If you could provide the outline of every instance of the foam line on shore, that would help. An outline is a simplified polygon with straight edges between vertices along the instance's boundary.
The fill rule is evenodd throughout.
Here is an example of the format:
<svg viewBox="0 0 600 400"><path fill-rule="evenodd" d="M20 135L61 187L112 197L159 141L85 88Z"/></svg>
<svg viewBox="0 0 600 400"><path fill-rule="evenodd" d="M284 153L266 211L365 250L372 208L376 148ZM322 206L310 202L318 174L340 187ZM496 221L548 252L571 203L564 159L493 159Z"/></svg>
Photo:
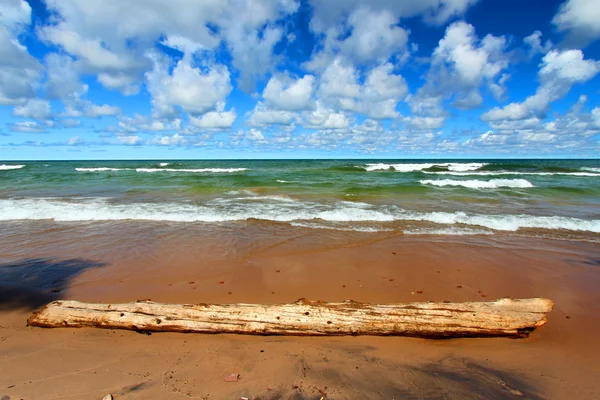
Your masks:
<svg viewBox="0 0 600 400"><path fill-rule="evenodd" d="M203 204L175 203L133 203L129 204L111 203L109 199L104 199L69 201L53 198L17 199L0 199L0 220L105 221L138 220L185 222L212 222L243 221L252 219L282 222L324 221L344 223L425 221L441 225L459 225L480 227L502 231L515 231L524 228L570 230L600 233L600 220L586 220L573 217L500 214L477 214L461 212L421 212L404 210L396 206L384 205L377 206L364 203L338 202L329 204L273 199L265 197L260 201L234 200L223 202L215 201Z"/></svg>

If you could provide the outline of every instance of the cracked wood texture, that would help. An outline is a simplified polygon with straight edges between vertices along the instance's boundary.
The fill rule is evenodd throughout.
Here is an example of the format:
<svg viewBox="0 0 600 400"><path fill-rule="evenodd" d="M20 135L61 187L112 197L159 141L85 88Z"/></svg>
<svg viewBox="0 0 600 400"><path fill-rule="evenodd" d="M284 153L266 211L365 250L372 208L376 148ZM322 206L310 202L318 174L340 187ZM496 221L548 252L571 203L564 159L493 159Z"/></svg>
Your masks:
<svg viewBox="0 0 600 400"><path fill-rule="evenodd" d="M506 298L491 302L475 302L449 303L427 302L403 304L369 304L350 301L331 303L301 299L294 303L266 305L256 304L165 304L143 301L121 304L97 304L74 301L53 301L28 319L28 325L48 328L65 327L93 327L109 329L125 329L138 331L159 332L233 333L242 334L320 336L331 335L393 335L435 338L506 336L510 337L526 337L532 331L546 322L545 314L553 309L553 302L544 298L521 299L510 299Z"/></svg>

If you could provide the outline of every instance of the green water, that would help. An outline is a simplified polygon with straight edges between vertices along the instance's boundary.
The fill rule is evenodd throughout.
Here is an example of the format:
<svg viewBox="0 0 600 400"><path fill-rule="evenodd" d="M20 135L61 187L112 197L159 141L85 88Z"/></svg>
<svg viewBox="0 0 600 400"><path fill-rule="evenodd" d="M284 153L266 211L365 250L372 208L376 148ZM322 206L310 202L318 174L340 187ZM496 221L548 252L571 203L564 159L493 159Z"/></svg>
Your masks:
<svg viewBox="0 0 600 400"><path fill-rule="evenodd" d="M600 160L257 160L186 161L161 160L157 161L128 161L0 162L0 221L53 219L59 221L120 220L148 220L210 223L254 219L281 221L288 223L314 223L335 225L391 227L396 230L401 221L424 221L444 227L481 227L494 231L517 231L523 229L538 229L580 231L594 234L600 232Z"/></svg>

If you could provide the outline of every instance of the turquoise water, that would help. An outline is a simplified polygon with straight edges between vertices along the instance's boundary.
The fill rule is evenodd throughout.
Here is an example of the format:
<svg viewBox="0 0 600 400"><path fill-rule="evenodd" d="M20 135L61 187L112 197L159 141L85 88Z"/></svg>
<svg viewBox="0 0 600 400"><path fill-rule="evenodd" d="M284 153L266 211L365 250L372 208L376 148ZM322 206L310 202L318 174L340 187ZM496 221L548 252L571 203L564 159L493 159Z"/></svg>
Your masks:
<svg viewBox="0 0 600 400"><path fill-rule="evenodd" d="M396 230L407 233L462 234L493 234L503 232L561 232L568 235L576 233L595 238L600 231L600 160L284 160L247 160L195 161L162 160L158 161L126 161L0 162L0 221L47 220L79 222L101 220L123 221L144 220L210 224L252 220L273 221L317 229L344 229L370 232Z"/></svg>

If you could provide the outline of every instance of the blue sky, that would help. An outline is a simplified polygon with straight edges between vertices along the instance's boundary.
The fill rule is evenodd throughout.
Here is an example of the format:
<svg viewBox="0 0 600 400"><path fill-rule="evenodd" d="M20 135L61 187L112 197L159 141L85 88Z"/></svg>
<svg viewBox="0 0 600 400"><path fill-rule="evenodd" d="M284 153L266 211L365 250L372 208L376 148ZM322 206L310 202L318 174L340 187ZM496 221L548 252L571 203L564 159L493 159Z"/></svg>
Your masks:
<svg viewBox="0 0 600 400"><path fill-rule="evenodd" d="M550 157L598 157L600 145L600 0L408 0L400 1L378 0L234 0L212 1L179 0L0 0L0 159L289 158L326 157L409 158Z"/></svg>

